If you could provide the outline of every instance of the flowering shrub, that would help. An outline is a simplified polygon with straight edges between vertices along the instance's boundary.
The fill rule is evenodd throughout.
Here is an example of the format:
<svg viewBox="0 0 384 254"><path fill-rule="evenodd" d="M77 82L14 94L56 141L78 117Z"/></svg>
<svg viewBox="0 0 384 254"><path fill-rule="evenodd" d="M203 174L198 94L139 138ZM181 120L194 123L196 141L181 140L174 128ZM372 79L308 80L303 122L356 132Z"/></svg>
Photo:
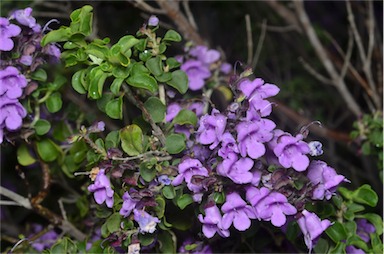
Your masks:
<svg viewBox="0 0 384 254"><path fill-rule="evenodd" d="M274 104L269 100L281 91L276 85L265 82L262 78L254 78L249 69L241 73L231 73L231 66L225 62L220 52L202 45L188 45L182 55L170 57L166 51L173 43L181 41L181 36L175 30L169 30L162 36L158 35L159 19L152 15L135 35L125 35L112 45L109 39L90 39L92 24L92 7L85 6L71 13L71 24L45 34L47 26L42 29L31 15L32 9L17 10L7 18L1 18L2 54L0 75L1 141L18 142L18 163L23 166L40 166L43 172L43 189L29 199L25 207L33 209L68 236L59 239L54 230L36 239L26 239L11 248L27 251L32 249L49 252L94 252L122 253L157 252L206 253L226 251L225 238L252 237L260 233L284 234L285 242L299 251L332 252L376 252L381 250L382 218L374 213L363 213L365 206L374 207L378 200L377 194L366 184L353 191L338 186L348 180L325 162L315 158L323 153L320 141L309 141L307 127L293 134L280 129L271 117ZM106 124L62 103L66 78L58 74L51 83L41 64L51 60L57 63L60 56L71 76L71 85L76 92L93 101L108 118L124 121L125 127L107 132ZM55 174L74 179L84 194L78 196L75 202L78 215L71 218L61 217L40 204L48 194L50 176ZM221 87L231 94L232 100L224 110L219 110L210 100L213 88ZM55 244L39 243L44 239L53 240ZM16 132L28 142L17 141ZM256 251L264 252L262 246Z"/></svg>

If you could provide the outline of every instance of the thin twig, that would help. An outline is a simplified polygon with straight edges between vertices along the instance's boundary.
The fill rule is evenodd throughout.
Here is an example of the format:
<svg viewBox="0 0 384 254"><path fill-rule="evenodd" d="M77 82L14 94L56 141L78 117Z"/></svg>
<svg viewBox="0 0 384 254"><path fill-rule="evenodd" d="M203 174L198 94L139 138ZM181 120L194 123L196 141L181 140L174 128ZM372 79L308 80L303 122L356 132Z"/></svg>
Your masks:
<svg viewBox="0 0 384 254"><path fill-rule="evenodd" d="M155 8L149 5L143 0L134 0L134 6L147 12L155 14L166 14L166 12L162 9ZM131 3L132 3L132 1L128 1Z"/></svg>
<svg viewBox="0 0 384 254"><path fill-rule="evenodd" d="M31 203L30 203L29 199L26 198L12 191L8 190L8 189L1 186L0 187L0 194L5 196L16 202L22 206L28 209L32 209Z"/></svg>
<svg viewBox="0 0 384 254"><path fill-rule="evenodd" d="M256 51L254 56L253 57L252 65L252 69L255 69L258 62L259 57L263 46L266 33L267 21L265 20L263 20L263 22L261 26L261 32L258 43Z"/></svg>
<svg viewBox="0 0 384 254"><path fill-rule="evenodd" d="M296 27L292 25L284 26L273 26L270 25L266 26L266 28L267 31L275 32L279 32L281 33L286 32L290 32L296 30L295 28Z"/></svg>
<svg viewBox="0 0 384 254"><path fill-rule="evenodd" d="M63 200L60 198L58 201L61 213L64 220L67 220L67 217L65 209L63 204Z"/></svg>
<svg viewBox="0 0 384 254"><path fill-rule="evenodd" d="M247 65L250 66L252 62L253 48L253 43L252 30L250 16L251 15L247 14L245 16L246 27L247 41Z"/></svg>
<svg viewBox="0 0 384 254"><path fill-rule="evenodd" d="M112 160L125 161L123 162L139 159L143 159L150 155L155 155L159 156L160 155L164 156L168 155L168 154L162 151L151 151L135 156L120 158L122 157L112 157Z"/></svg>
<svg viewBox="0 0 384 254"><path fill-rule="evenodd" d="M301 57L299 57L299 61L307 71L317 79L324 84L329 85L333 83L332 80L331 80L327 78L323 75L319 73L307 62Z"/></svg>
<svg viewBox="0 0 384 254"><path fill-rule="evenodd" d="M189 23L190 23L195 30L198 31L198 28L195 21L194 17L190 9L189 4L189 0L184 0L182 1L183 7L188 18Z"/></svg>
<svg viewBox="0 0 384 254"><path fill-rule="evenodd" d="M291 24L297 32L301 33L303 32L301 28L298 20L295 14L282 4L275 0L264 1L267 4L273 9L289 24Z"/></svg>
<svg viewBox="0 0 384 254"><path fill-rule="evenodd" d="M342 80L344 79L347 72L349 66L351 65L350 61L351 55L352 57L353 45L354 43L351 30L349 30L349 37L347 51L344 59L344 63L341 70L339 78Z"/></svg>
<svg viewBox="0 0 384 254"><path fill-rule="evenodd" d="M24 206L18 203L19 202L5 200L0 200L0 206Z"/></svg>

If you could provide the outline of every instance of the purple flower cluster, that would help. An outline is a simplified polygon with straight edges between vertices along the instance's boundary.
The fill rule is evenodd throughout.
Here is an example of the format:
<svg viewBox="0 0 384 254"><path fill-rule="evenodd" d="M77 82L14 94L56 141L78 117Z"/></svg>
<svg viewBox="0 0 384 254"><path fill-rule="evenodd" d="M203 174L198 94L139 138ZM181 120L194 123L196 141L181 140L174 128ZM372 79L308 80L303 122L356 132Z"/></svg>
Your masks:
<svg viewBox="0 0 384 254"><path fill-rule="evenodd" d="M0 17L0 54L2 54L2 59L0 63L0 144L2 143L6 132L13 132L19 130L22 125L22 119L26 117L27 112L19 101L23 96L32 92L37 86L26 77L26 74L33 72L44 62L46 57L53 58L56 62L60 55L60 51L58 47L50 44L41 49L40 43L43 33L40 25L36 23L36 19L31 16L32 8L27 8L14 11L8 18ZM13 20L18 24L11 24ZM19 55L19 58L15 58L14 55Z"/></svg>
<svg viewBox="0 0 384 254"><path fill-rule="evenodd" d="M114 196L114 192L111 186L110 180L108 178L105 174L105 170L101 169L97 174L97 175L93 184L89 185L88 188L89 191L94 193L94 198L97 204L101 204L106 203L107 207L111 208L113 207L114 199L113 194Z"/></svg>
<svg viewBox="0 0 384 254"><path fill-rule="evenodd" d="M34 249L40 252L41 252L46 249L49 249L57 240L59 236L60 235L53 230L51 230L42 235L37 239L32 242L31 245ZM33 234L37 234L41 232L43 230L43 226L39 224L33 224L32 227Z"/></svg>
<svg viewBox="0 0 384 254"><path fill-rule="evenodd" d="M193 91L199 90L203 88L207 80L212 76L212 72L211 67L215 63L220 62L220 55L219 51L213 49L209 49L205 46L200 45L192 48L188 51L187 59L183 63L183 59L179 59L182 63L181 68L187 75L189 80L189 89ZM227 63L220 63L220 71L226 74L230 72L231 66Z"/></svg>
<svg viewBox="0 0 384 254"><path fill-rule="evenodd" d="M316 214L309 212L304 209L305 202L316 200L330 199L335 192L339 184L347 181L344 176L338 175L335 170L321 161L310 161L310 156L317 156L322 154L321 142L306 142L302 133L295 135L276 129L276 124L271 120L266 118L272 113L272 104L267 99L279 93L279 88L272 84L266 83L260 77L253 80L244 77L237 85L238 92L234 101L223 113L213 107L210 114L202 115L199 120L197 130L191 138L196 138L191 154L187 152L178 166L178 174L171 183L175 186L179 186L185 182L195 201L205 204L205 217L201 214L197 217L203 225L202 231L207 238L213 237L216 233L223 237L228 237L231 224L239 231L247 230L250 226L253 219L268 221L277 228L285 225L287 221L296 218L303 233L306 246L311 249L322 232L331 225L330 221L326 220L321 221ZM221 208L215 204L210 193L215 190L219 184L226 194L226 199ZM177 104L172 104L168 107L167 116L167 121L171 121L182 108ZM201 56L197 58L202 63L207 62L216 54L205 52L206 60ZM306 179L301 183L304 187L299 190L293 184L298 179ZM201 49L197 49L191 53L197 57ZM267 169L270 165L276 168L273 172ZM204 78L198 82L205 83ZM199 67L205 66L201 63Z"/></svg>

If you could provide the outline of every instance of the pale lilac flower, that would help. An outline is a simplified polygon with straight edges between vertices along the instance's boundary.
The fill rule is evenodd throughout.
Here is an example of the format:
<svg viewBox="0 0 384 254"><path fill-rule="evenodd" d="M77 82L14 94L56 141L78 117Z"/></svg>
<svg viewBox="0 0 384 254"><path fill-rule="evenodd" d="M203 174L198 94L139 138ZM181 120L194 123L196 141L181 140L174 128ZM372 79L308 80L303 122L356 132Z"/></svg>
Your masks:
<svg viewBox="0 0 384 254"><path fill-rule="evenodd" d="M308 210L303 210L302 213L302 217L300 217L297 221L298 224L300 228L303 233L305 242L309 250L312 250L313 246L316 242L319 237L331 224L332 223L328 220L322 220L314 213L306 211Z"/></svg>
<svg viewBox="0 0 384 254"><path fill-rule="evenodd" d="M238 131L237 139L239 146L240 153L243 157L247 156L247 155L253 159L256 159L264 155L266 150L264 143L270 141L273 137L272 131L276 126L274 122L270 120L266 119L262 119L259 121L250 121L240 122L236 127L237 133Z"/></svg>
<svg viewBox="0 0 384 254"><path fill-rule="evenodd" d="M346 253L347 254L366 254L366 252L361 249L354 247L356 246L350 245L345 247L347 248L345 249Z"/></svg>
<svg viewBox="0 0 384 254"><path fill-rule="evenodd" d="M13 49L14 45L14 43L12 39L9 38L17 36L21 33L21 29L18 25L10 24L9 20L6 18L0 17L0 42L1 40L0 47L0 51L9 51Z"/></svg>
<svg viewBox="0 0 384 254"><path fill-rule="evenodd" d="M159 20L155 15L151 15L148 21L148 25L151 26L157 26L159 22Z"/></svg>
<svg viewBox="0 0 384 254"><path fill-rule="evenodd" d="M204 64L208 65L215 62L220 59L220 53L216 50L212 49L208 49L206 46L202 46L200 45L191 49L189 52L190 55L195 57L201 62Z"/></svg>
<svg viewBox="0 0 384 254"><path fill-rule="evenodd" d="M252 181L253 177L253 173L250 172L254 164L253 160L249 158L242 158L238 159L237 155L232 153L230 153L228 158L223 160L217 167L217 171L219 175L225 176L229 178L234 182L238 184L244 184L249 183Z"/></svg>
<svg viewBox="0 0 384 254"><path fill-rule="evenodd" d="M10 99L15 99L19 98L23 94L23 90L27 85L27 81L25 77L20 73L18 69L12 66L9 66L3 70L0 70L0 96L4 95L8 97Z"/></svg>
<svg viewBox="0 0 384 254"><path fill-rule="evenodd" d="M140 210L134 209L134 219L139 225L139 229L140 233L153 233L156 229L156 225L161 221L157 218L152 216L143 210Z"/></svg>
<svg viewBox="0 0 384 254"><path fill-rule="evenodd" d="M122 198L123 198L123 203L122 207L119 212L122 216L126 217L130 215L133 209L135 208L138 201L133 199L129 194L128 192L125 192Z"/></svg>
<svg viewBox="0 0 384 254"><path fill-rule="evenodd" d="M220 143L226 127L227 119L224 115L220 114L220 113L217 109L213 109L210 115L206 114L200 118L200 125L197 131L198 135L197 141L202 144L205 145L211 144L209 148L212 150Z"/></svg>
<svg viewBox="0 0 384 254"><path fill-rule="evenodd" d="M359 219L357 220L356 221L357 226L357 230L356 234L365 242L368 243L370 240L370 234L375 232L376 230L374 226L365 219Z"/></svg>
<svg viewBox="0 0 384 254"><path fill-rule="evenodd" d="M170 185L172 181L170 179L168 176L169 175L160 175L158 178L158 182L164 185Z"/></svg>
<svg viewBox="0 0 384 254"><path fill-rule="evenodd" d="M232 70L232 65L228 63L222 63L220 67L220 71L225 74L229 74Z"/></svg>
<svg viewBox="0 0 384 254"><path fill-rule="evenodd" d="M230 154L238 154L239 152L239 150L236 142L233 136L228 132L227 132L223 134L222 137L221 147L218 152L218 155L225 159L228 158Z"/></svg>
<svg viewBox="0 0 384 254"><path fill-rule="evenodd" d="M198 217L199 221L203 224L202 230L204 234L207 238L211 238L217 233L222 237L228 237L230 234L228 229L223 229L221 224L222 218L219 208L215 205L205 209L205 218L203 218L203 215L199 214Z"/></svg>
<svg viewBox="0 0 384 254"><path fill-rule="evenodd" d="M194 102L192 103L188 106L188 107L189 110L193 111L196 115L198 117L202 116L204 111L204 103L202 102Z"/></svg>
<svg viewBox="0 0 384 254"><path fill-rule="evenodd" d="M226 201L223 205L221 209L224 214L222 220L222 225L223 229L227 229L233 224L236 229L240 231L244 231L250 227L251 223L251 219L256 219L255 215L251 206L247 205L247 203L242 199L238 193L234 192L226 195Z"/></svg>
<svg viewBox="0 0 384 254"><path fill-rule="evenodd" d="M181 107L178 103L172 103L167 106L167 110L165 118L166 123L167 122L171 122L175 116L179 113L182 108Z"/></svg>
<svg viewBox="0 0 384 254"><path fill-rule="evenodd" d="M87 187L90 192L94 192L94 197L97 204L101 204L105 202L106 202L107 207L111 208L113 207L114 197L113 198L114 192L112 188L111 189L111 184L109 179L108 178L105 174L105 170L101 169L98 173L95 179L94 183Z"/></svg>
<svg viewBox="0 0 384 254"><path fill-rule="evenodd" d="M189 60L187 61L180 66L181 70L185 72L188 77L189 85L189 89L193 91L195 91L201 89L205 84L205 79L209 78L211 76L211 72L210 72L208 67L204 66L200 61L194 60Z"/></svg>
<svg viewBox="0 0 384 254"><path fill-rule="evenodd" d="M33 59L31 55L23 55L19 60L20 63L24 65L29 66L32 64Z"/></svg>
<svg viewBox="0 0 384 254"><path fill-rule="evenodd" d="M32 8L28 7L29 8L14 11L12 15L11 16L12 19L16 19L20 24L28 27L33 29L35 33L36 32L40 32L41 28L41 26L40 25L36 23L36 19L35 18L31 16L32 10Z"/></svg>
<svg viewBox="0 0 384 254"><path fill-rule="evenodd" d="M105 123L102 121L100 121L93 124L93 125L88 128L88 132L90 133L94 133L103 132L105 129Z"/></svg>
<svg viewBox="0 0 384 254"><path fill-rule="evenodd" d="M308 168L308 172L307 176L311 182L315 187L312 195L312 199L321 200L325 198L329 200L336 191L338 185L342 182L349 182L343 175L338 175L334 169L330 167L323 161L314 160L310 164Z"/></svg>
<svg viewBox="0 0 384 254"><path fill-rule="evenodd" d="M204 176L208 176L208 170L204 167L203 166L200 161L196 159L186 158L178 165L178 173L179 173L174 179L172 182L172 185L176 186L180 185L183 181L183 180L187 183L187 187L192 191L196 193L200 192L201 191L203 187L192 183L192 177L195 175Z"/></svg>
<svg viewBox="0 0 384 254"><path fill-rule="evenodd" d="M61 55L61 51L60 48L53 44L49 44L47 45L43 48L42 52L53 57L54 59L59 60Z"/></svg>
<svg viewBox="0 0 384 254"><path fill-rule="evenodd" d="M0 118L0 145L3 141L4 129L6 129L9 131L15 131L17 130L21 127L22 123L22 119L27 116L27 112L17 99L10 99L4 95L0 96L0 113L1 111Z"/></svg>
<svg viewBox="0 0 384 254"><path fill-rule="evenodd" d="M323 154L322 145L323 144L318 141L312 141L308 143L309 149L310 147L310 153L308 153L312 156L318 156Z"/></svg>
<svg viewBox="0 0 384 254"><path fill-rule="evenodd" d="M246 188L246 199L251 205L254 209L255 216L258 217L259 217L258 213L258 209L255 208L260 201L269 195L270 191L269 189L265 187L261 187L260 189L252 186L250 186Z"/></svg>
<svg viewBox="0 0 384 254"><path fill-rule="evenodd" d="M273 151L278 158L281 165L286 168L290 168L291 167L300 172L306 170L309 164L309 158L304 154L308 154L310 151L308 144L302 141L303 137L300 133L294 137L289 134L283 134L278 138L276 146Z"/></svg>

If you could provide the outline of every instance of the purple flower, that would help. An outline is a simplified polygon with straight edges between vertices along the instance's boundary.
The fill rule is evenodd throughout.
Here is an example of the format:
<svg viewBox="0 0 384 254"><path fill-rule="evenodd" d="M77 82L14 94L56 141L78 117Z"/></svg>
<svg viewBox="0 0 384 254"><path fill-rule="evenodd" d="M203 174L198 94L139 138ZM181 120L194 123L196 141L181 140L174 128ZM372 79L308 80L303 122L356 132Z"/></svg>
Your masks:
<svg viewBox="0 0 384 254"><path fill-rule="evenodd" d="M189 60L182 64L180 68L185 72L188 77L189 83L189 89L193 91L195 91L200 89L204 86L205 82L203 81L211 76L211 72L210 72L208 67L204 66L200 61L194 60Z"/></svg>
<svg viewBox="0 0 384 254"><path fill-rule="evenodd" d="M192 191L196 193L201 191L203 187L192 183L192 177L195 175L204 176L208 176L208 170L204 167L203 166L200 161L196 159L186 158L178 165L178 170L179 174L172 182L173 185L176 186L181 184L183 180L187 183L187 187Z"/></svg>
<svg viewBox="0 0 384 254"><path fill-rule="evenodd" d="M55 60L59 60L61 55L61 51L60 48L53 44L49 44L43 48L42 52L53 57Z"/></svg>
<svg viewBox="0 0 384 254"><path fill-rule="evenodd" d="M229 158L229 155L232 154L238 154L239 152L239 150L236 142L233 136L228 132L227 132L222 135L222 140L221 147L218 152L218 155L225 159L225 158Z"/></svg>
<svg viewBox="0 0 384 254"><path fill-rule="evenodd" d="M203 242L199 241L195 241L191 238L187 238L181 245L178 250L178 253L190 253L209 254L213 253L211 249L210 245L205 245ZM190 250L186 250L186 246L192 246L192 245L196 246L194 248Z"/></svg>
<svg viewBox="0 0 384 254"><path fill-rule="evenodd" d="M196 115L198 117L202 116L204 111L204 106L205 106L203 102L195 102L191 104L188 107L189 110L193 111Z"/></svg>
<svg viewBox="0 0 384 254"><path fill-rule="evenodd" d="M376 230L374 226L365 219L359 219L356 221L357 227L357 235L359 235L361 239L367 243L369 242L370 238L370 234L375 232Z"/></svg>
<svg viewBox="0 0 384 254"><path fill-rule="evenodd" d="M297 222L300 228L303 233L305 242L305 243L310 251L313 247L313 244L317 241L318 237L332 224L329 220L322 220L314 213L306 211L308 210L303 210L302 213L302 217L299 218Z"/></svg>
<svg viewBox="0 0 384 254"><path fill-rule="evenodd" d="M308 153L312 156L318 156L322 154L323 154L322 145L319 141L312 141L308 143L309 149L310 147L310 153Z"/></svg>
<svg viewBox="0 0 384 254"><path fill-rule="evenodd" d="M357 248L352 245L346 246L346 250L345 248L346 254L363 254L367 253L365 252L361 249Z"/></svg>
<svg viewBox="0 0 384 254"><path fill-rule="evenodd" d="M164 185L170 185L172 181L170 179L168 176L169 175L160 175L158 178L158 182Z"/></svg>
<svg viewBox="0 0 384 254"><path fill-rule="evenodd" d="M36 19L31 16L32 10L32 8L28 7L29 8L14 11L12 15L11 16L12 20L13 18L15 19L22 25L32 28L34 31L35 32L40 32L41 28L39 24L36 23Z"/></svg>
<svg viewBox="0 0 384 254"><path fill-rule="evenodd" d="M24 89L27 85L27 81L24 75L20 74L19 70L13 66L9 66L3 70L0 70L0 96L4 95L4 94L10 99L16 99L18 98L22 95L23 91L23 87Z"/></svg>
<svg viewBox="0 0 384 254"><path fill-rule="evenodd" d="M220 53L216 50L211 49L209 50L206 46L202 46L200 45L191 49L189 52L190 55L195 57L200 61L205 64L208 65L217 61L220 57Z"/></svg>
<svg viewBox="0 0 384 254"><path fill-rule="evenodd" d="M13 49L14 45L14 43L12 39L9 38L14 37L21 33L21 28L16 25L12 24L10 24L8 19L6 18L0 17L0 42L1 40L0 49L2 51L9 51Z"/></svg>
<svg viewBox="0 0 384 254"><path fill-rule="evenodd" d="M306 170L309 164L309 158L304 154L308 154L310 151L308 144L302 141L303 137L300 133L294 137L287 133L280 136L277 141L277 144L273 151L278 158L279 162L283 167L287 168L291 167L300 172Z"/></svg>
<svg viewBox="0 0 384 254"><path fill-rule="evenodd" d="M180 105L176 103L172 103L168 105L165 119L167 123L168 122L171 122L176 115L178 114L181 109L182 109Z"/></svg>
<svg viewBox="0 0 384 254"><path fill-rule="evenodd" d="M103 132L105 129L105 123L102 121L100 121L93 124L93 125L88 128L88 132L90 133L94 133Z"/></svg>
<svg viewBox="0 0 384 254"><path fill-rule="evenodd" d="M313 191L312 198L316 200L321 200L325 198L328 200L332 197L332 195L336 190L338 185L343 181L347 182L348 181L343 175L338 175L334 169L328 166L325 162L316 160L311 162L308 168L308 172L307 176L312 183L315 187Z"/></svg>
<svg viewBox="0 0 384 254"><path fill-rule="evenodd" d="M22 124L22 120L27 114L27 113L23 106L15 99L10 99L4 95L0 97L0 113L1 111L0 118L0 145L3 141L4 128L5 128L10 131L15 131L20 128Z"/></svg>
<svg viewBox="0 0 384 254"><path fill-rule="evenodd" d="M90 192L94 192L94 197L97 204L101 204L105 202L106 202L107 207L112 208L114 200L113 196L114 192L111 187L110 181L106 175L105 174L105 170L101 169L98 173L95 179L95 182L89 186L88 185L88 189Z"/></svg>
<svg viewBox="0 0 384 254"><path fill-rule="evenodd" d="M274 226L279 227L283 226L286 222L286 215L293 215L297 213L296 208L288 202L287 198L283 194L276 192L270 192L267 188L263 187L259 190L254 187L249 187L246 194L247 198L255 209L255 213L258 218L266 221L270 221Z"/></svg>
<svg viewBox="0 0 384 254"><path fill-rule="evenodd" d="M32 242L31 245L34 249L40 252L41 252L46 249L48 249L58 240L59 234L57 234L54 230L50 230L41 236L37 239ZM38 224L33 224L32 227L33 231L35 234L39 233L43 230L43 226Z"/></svg>
<svg viewBox="0 0 384 254"><path fill-rule="evenodd" d="M217 171L220 175L225 176L229 178L234 182L240 184L244 184L249 183L253 180L253 175L250 171L252 168L254 164L253 160L249 158L242 158L238 159L237 155L232 153L233 154L229 154L229 158L228 159L224 159L217 167Z"/></svg>
<svg viewBox="0 0 384 254"><path fill-rule="evenodd" d="M236 127L238 133L237 140L239 143L239 147L240 153L244 158L247 154L250 158L256 159L264 155L266 150L264 143L270 141L273 137L272 131L276 126L274 122L270 120L266 119L262 119L259 121L247 121L239 123Z"/></svg>
<svg viewBox="0 0 384 254"><path fill-rule="evenodd" d="M123 216L125 217L129 216L134 208L135 208L138 201L135 200L130 196L128 192L125 192L122 198L123 198L123 203L122 208L121 208L119 213Z"/></svg>
<svg viewBox="0 0 384 254"><path fill-rule="evenodd" d="M148 21L148 25L151 26L157 26L159 22L159 20L155 15L151 15Z"/></svg>
<svg viewBox="0 0 384 254"><path fill-rule="evenodd" d="M207 115L207 114L201 117L200 121L200 125L197 131L198 135L197 141L202 144L205 145L211 144L210 148L211 150L215 148L220 143L221 139L226 127L227 119L224 115L220 114L220 113L217 109L213 109L211 113L211 115Z"/></svg>
<svg viewBox="0 0 384 254"><path fill-rule="evenodd" d="M222 219L221 214L219 208L215 205L216 206L212 206L205 209L205 218L203 218L203 215L199 214L198 217L199 221L204 224L203 225L202 230L204 234L207 238L211 238L215 235L216 231L220 236L224 237L228 237L230 233L229 234L229 230L225 229L223 229L221 223Z"/></svg>
<svg viewBox="0 0 384 254"><path fill-rule="evenodd" d="M134 209L134 219L139 225L139 229L140 233L153 233L156 229L156 225L161 221L157 218L152 216L143 210L140 210Z"/></svg>
<svg viewBox="0 0 384 254"><path fill-rule="evenodd" d="M229 74L232 70L232 65L228 63L223 63L220 67L220 71L225 74Z"/></svg>
<svg viewBox="0 0 384 254"><path fill-rule="evenodd" d="M32 56L28 55L23 55L19 60L20 63L24 65L29 66L31 65L33 60Z"/></svg>
<svg viewBox="0 0 384 254"><path fill-rule="evenodd" d="M256 218L254 213L251 207L242 199L238 193L234 192L226 195L226 201L223 205L221 209L224 214L222 220L222 225L223 229L227 229L233 224L236 229L240 231L244 231L250 227L251 223L250 217L252 219Z"/></svg>

